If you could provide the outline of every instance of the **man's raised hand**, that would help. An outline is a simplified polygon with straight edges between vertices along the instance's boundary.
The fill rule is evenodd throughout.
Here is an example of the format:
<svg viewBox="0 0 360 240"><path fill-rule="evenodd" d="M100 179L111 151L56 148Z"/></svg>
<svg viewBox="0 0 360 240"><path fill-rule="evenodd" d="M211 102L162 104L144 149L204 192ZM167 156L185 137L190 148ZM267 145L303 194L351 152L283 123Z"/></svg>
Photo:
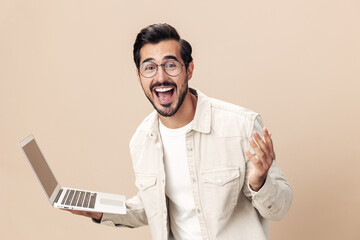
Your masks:
<svg viewBox="0 0 360 240"><path fill-rule="evenodd" d="M273 143L271 138L271 134L264 126L263 131L263 138L261 138L259 134L254 131L252 134L253 138L249 138L249 143L255 154L253 154L248 150L244 151L247 157L253 163L253 167L250 171L248 178L249 183L252 190L257 191L262 187L265 182L268 172L271 166L274 159L275 159L275 155L273 147Z"/></svg>

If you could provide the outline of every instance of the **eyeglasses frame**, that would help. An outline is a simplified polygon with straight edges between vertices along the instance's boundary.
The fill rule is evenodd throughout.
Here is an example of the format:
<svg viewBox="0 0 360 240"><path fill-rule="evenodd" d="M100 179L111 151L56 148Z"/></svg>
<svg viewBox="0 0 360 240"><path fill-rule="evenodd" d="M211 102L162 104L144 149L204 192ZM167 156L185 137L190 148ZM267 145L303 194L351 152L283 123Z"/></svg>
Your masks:
<svg viewBox="0 0 360 240"><path fill-rule="evenodd" d="M175 59L171 59L162 64L157 64L151 61L150 62L154 64L156 66L156 70L154 74L155 75L149 76L148 77L143 75L140 69L143 64L147 62L144 62L140 65L138 69L140 74L144 77L146 78L150 78L154 77L157 73L158 72L158 68L160 65L163 69L163 70L168 76L173 77L179 76L182 72L183 70L183 66L186 64L183 64L177 60ZM171 75L165 70L165 66L168 61L174 61L178 62L181 66L181 71L176 75Z"/></svg>

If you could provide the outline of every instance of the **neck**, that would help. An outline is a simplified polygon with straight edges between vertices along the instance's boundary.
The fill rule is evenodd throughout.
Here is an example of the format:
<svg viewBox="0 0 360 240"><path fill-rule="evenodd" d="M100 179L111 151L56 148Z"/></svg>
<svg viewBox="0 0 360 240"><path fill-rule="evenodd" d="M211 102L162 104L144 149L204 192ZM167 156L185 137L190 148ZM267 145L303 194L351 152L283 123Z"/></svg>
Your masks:
<svg viewBox="0 0 360 240"><path fill-rule="evenodd" d="M187 125L188 124L193 120L195 113L197 101L196 97L188 91L187 92L186 96L181 106L178 110L173 116L169 117L164 117L160 115L159 116L160 119L162 124L168 128L173 128L171 129L180 128Z"/></svg>

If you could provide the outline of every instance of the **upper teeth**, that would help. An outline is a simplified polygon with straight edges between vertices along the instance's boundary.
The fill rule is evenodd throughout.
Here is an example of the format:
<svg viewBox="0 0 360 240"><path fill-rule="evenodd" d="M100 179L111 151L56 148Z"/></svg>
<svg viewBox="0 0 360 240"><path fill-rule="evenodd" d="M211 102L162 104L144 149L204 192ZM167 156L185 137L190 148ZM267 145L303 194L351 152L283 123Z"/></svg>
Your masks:
<svg viewBox="0 0 360 240"><path fill-rule="evenodd" d="M154 90L158 91L156 92L164 92L172 90L172 88L159 88Z"/></svg>

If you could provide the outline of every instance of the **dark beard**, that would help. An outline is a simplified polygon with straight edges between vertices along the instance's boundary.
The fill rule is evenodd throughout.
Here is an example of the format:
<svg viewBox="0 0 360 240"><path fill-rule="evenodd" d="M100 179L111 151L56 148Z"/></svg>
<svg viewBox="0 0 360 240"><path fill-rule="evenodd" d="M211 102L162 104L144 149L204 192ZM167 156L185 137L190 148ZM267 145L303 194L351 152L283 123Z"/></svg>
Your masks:
<svg viewBox="0 0 360 240"><path fill-rule="evenodd" d="M188 91L188 80L186 80L186 81L181 87L180 92L180 96L178 104L174 107L176 108L170 108L171 104L171 103L163 105L160 106L167 108L165 109L168 111L164 111L157 108L152 100L145 94L148 99L152 105L158 113L160 115L164 117L170 117L176 114L176 113L179 109L184 101ZM164 86L169 85L165 83ZM187 79L187 76L186 77Z"/></svg>

